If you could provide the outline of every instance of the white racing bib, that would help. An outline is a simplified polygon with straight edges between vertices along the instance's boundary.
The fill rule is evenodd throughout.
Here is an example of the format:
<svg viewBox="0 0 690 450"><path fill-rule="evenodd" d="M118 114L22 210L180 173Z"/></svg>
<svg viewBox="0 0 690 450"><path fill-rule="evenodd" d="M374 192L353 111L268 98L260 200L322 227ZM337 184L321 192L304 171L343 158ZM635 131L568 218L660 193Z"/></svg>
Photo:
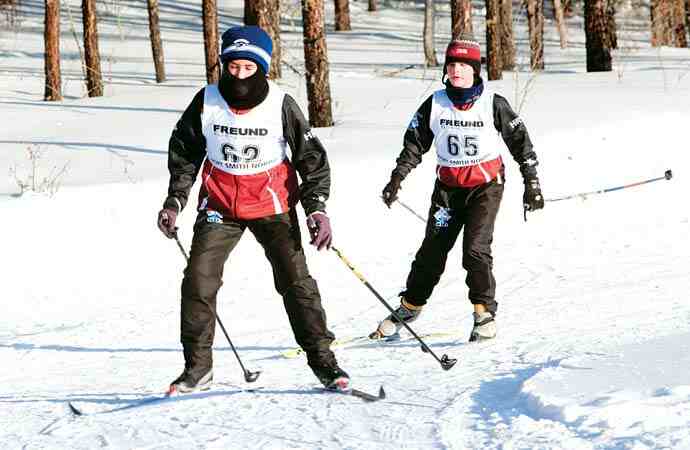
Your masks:
<svg viewBox="0 0 690 450"><path fill-rule="evenodd" d="M485 91L469 111L463 111L454 107L445 90L438 90L433 95L430 119L430 128L434 135L434 142L437 153L437 162L439 166L452 167L466 167L475 165L498 158L504 145L499 133L494 126L493 111L493 93Z"/></svg>
<svg viewBox="0 0 690 450"><path fill-rule="evenodd" d="M269 81L269 93L263 102L245 114L234 114L220 94L217 85L209 85L205 88L203 112L201 116L202 128L206 141L207 160L217 169L235 175L248 175L262 172L278 165L286 158L287 144L283 136L282 107L285 93L276 85Z"/></svg>

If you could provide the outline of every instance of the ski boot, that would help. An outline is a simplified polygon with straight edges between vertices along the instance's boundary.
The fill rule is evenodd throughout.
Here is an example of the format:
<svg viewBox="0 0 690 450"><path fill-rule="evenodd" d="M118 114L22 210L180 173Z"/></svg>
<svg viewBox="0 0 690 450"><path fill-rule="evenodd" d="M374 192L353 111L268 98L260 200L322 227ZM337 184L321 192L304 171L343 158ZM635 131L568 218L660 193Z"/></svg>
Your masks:
<svg viewBox="0 0 690 450"><path fill-rule="evenodd" d="M327 390L348 391L350 388L350 377L344 370L339 367L334 357L313 359L308 358L308 364L315 375Z"/></svg>
<svg viewBox="0 0 690 450"><path fill-rule="evenodd" d="M369 335L369 338L373 340L391 338L397 335L403 326L403 322L408 324L417 319L421 313L423 306L417 306L407 302L404 298L401 298L400 306L395 311L396 315L391 314L382 321L379 324L376 330ZM399 322L398 316L403 321Z"/></svg>
<svg viewBox="0 0 690 450"><path fill-rule="evenodd" d="M210 390L213 379L213 373L212 369L205 370L191 370L185 369L180 376L171 383L167 394L172 396L172 395L189 393Z"/></svg>
<svg viewBox="0 0 690 450"><path fill-rule="evenodd" d="M468 342L477 342L494 338L496 336L497 330L496 323L493 315L489 312L477 313L473 313L474 321L473 328Z"/></svg>

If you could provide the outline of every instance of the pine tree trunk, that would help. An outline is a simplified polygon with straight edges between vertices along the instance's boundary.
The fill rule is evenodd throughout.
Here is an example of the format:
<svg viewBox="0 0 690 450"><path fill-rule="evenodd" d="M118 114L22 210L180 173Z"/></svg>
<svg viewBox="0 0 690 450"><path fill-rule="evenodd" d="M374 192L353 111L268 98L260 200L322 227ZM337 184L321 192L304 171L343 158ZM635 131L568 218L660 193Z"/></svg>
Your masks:
<svg viewBox="0 0 690 450"><path fill-rule="evenodd" d="M487 57L487 66L488 80L495 80L502 79L501 47L500 49L501 35L500 10L500 0L486 0L486 35Z"/></svg>
<svg viewBox="0 0 690 450"><path fill-rule="evenodd" d="M425 11L424 20L423 39L425 59L425 67L434 67L438 66L438 62L436 56L434 44L434 0L425 0Z"/></svg>
<svg viewBox="0 0 690 450"><path fill-rule="evenodd" d="M103 86L98 42L96 4L96 0L82 0L82 6L84 41L84 45L86 72L86 78L87 92L89 97L98 97L103 95Z"/></svg>
<svg viewBox="0 0 690 450"><path fill-rule="evenodd" d="M560 42L560 48L563 49L567 48L567 31L565 21L563 8L561 0L553 0L554 13L559 34Z"/></svg>
<svg viewBox="0 0 690 450"><path fill-rule="evenodd" d="M669 46L673 44L673 34L671 16L671 0L652 0L651 3L650 9L652 36L651 41L652 46Z"/></svg>
<svg viewBox="0 0 690 450"><path fill-rule="evenodd" d="M60 4L59 0L45 0L45 24L44 33L45 55L45 81L44 100L49 101L57 101L62 100L61 87L60 52L59 48L60 24Z"/></svg>
<svg viewBox="0 0 690 450"><path fill-rule="evenodd" d="M687 33L685 0L673 0L673 19L674 43L675 47L684 48L688 47Z"/></svg>
<svg viewBox="0 0 690 450"><path fill-rule="evenodd" d="M244 0L244 16L243 20L245 25L257 25L256 9L255 4L255 0Z"/></svg>
<svg viewBox="0 0 690 450"><path fill-rule="evenodd" d="M531 70L544 70L543 49L543 42L544 20L543 4L542 0L527 0L527 7L529 34L530 46L530 60Z"/></svg>
<svg viewBox="0 0 690 450"><path fill-rule="evenodd" d="M349 0L334 0L335 6L335 31L351 31L350 15L349 6Z"/></svg>
<svg viewBox="0 0 690 450"><path fill-rule="evenodd" d="M10 28L14 28L17 22L18 4L19 0L0 0L0 14L4 15L6 25Z"/></svg>
<svg viewBox="0 0 690 450"><path fill-rule="evenodd" d="M608 26L606 10L606 0L585 0L585 32L586 42L587 72L612 71L610 50L607 46L608 36Z"/></svg>
<svg viewBox="0 0 690 450"><path fill-rule="evenodd" d="M202 0L202 11L205 55L206 77L209 84L217 83L220 77L219 56L219 39L216 0Z"/></svg>
<svg viewBox="0 0 690 450"><path fill-rule="evenodd" d="M615 19L616 10L615 9L615 0L607 0L606 12L607 16L607 48L612 49L617 49L617 27Z"/></svg>
<svg viewBox="0 0 690 450"><path fill-rule="evenodd" d="M250 25L257 25L268 33L272 40L273 48L270 67L268 75L270 79L277 79L282 77L281 66L282 54L281 49L280 26L280 0L254 0L252 9L256 22Z"/></svg>
<svg viewBox="0 0 690 450"><path fill-rule="evenodd" d="M309 121L312 126L319 127L325 127L333 125L329 76L329 66L325 34L324 7L323 0L302 0L302 9L306 78L309 115Z"/></svg>
<svg viewBox="0 0 690 450"><path fill-rule="evenodd" d="M147 0L148 4L148 11L150 35L153 59L156 75L156 81L160 83L166 80L164 61L164 56L160 32L159 19L159 0Z"/></svg>
<svg viewBox="0 0 690 450"><path fill-rule="evenodd" d="M472 33L473 30L471 16L472 9L471 0L451 0L451 11L452 39L457 38L461 33L465 32Z"/></svg>
<svg viewBox="0 0 690 450"><path fill-rule="evenodd" d="M371 12L377 11L377 4L376 0L368 0L368 11Z"/></svg>
<svg viewBox="0 0 690 450"><path fill-rule="evenodd" d="M513 20L512 7L512 0L501 0L500 10L501 38L500 37L502 70L513 70L515 67L515 58L516 51L512 24Z"/></svg>

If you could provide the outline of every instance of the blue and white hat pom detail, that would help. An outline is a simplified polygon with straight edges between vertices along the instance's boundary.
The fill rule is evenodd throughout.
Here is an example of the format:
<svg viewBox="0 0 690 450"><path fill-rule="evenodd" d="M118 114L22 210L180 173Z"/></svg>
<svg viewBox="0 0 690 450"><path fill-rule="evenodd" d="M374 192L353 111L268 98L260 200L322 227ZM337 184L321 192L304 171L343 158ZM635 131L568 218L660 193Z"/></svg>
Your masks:
<svg viewBox="0 0 690 450"><path fill-rule="evenodd" d="M262 67L265 74L268 74L271 60L272 48L273 47L271 38L264 30L257 26L241 26L231 28L223 33L222 38L220 59L223 64L230 60L241 59L247 59L253 61Z"/></svg>

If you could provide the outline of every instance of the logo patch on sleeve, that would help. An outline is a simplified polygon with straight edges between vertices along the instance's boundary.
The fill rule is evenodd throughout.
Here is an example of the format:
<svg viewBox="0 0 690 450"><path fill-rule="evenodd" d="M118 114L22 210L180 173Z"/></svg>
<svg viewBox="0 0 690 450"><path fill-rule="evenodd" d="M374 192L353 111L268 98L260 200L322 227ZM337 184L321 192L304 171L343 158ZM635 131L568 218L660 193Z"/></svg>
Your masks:
<svg viewBox="0 0 690 450"><path fill-rule="evenodd" d="M509 124L509 125L513 130L523 123L522 119L520 117L516 117L516 118L512 120Z"/></svg>
<svg viewBox="0 0 690 450"><path fill-rule="evenodd" d="M418 111L413 117L410 122L408 126L408 129L412 130L413 129L417 129L419 126L419 117L420 115Z"/></svg>

